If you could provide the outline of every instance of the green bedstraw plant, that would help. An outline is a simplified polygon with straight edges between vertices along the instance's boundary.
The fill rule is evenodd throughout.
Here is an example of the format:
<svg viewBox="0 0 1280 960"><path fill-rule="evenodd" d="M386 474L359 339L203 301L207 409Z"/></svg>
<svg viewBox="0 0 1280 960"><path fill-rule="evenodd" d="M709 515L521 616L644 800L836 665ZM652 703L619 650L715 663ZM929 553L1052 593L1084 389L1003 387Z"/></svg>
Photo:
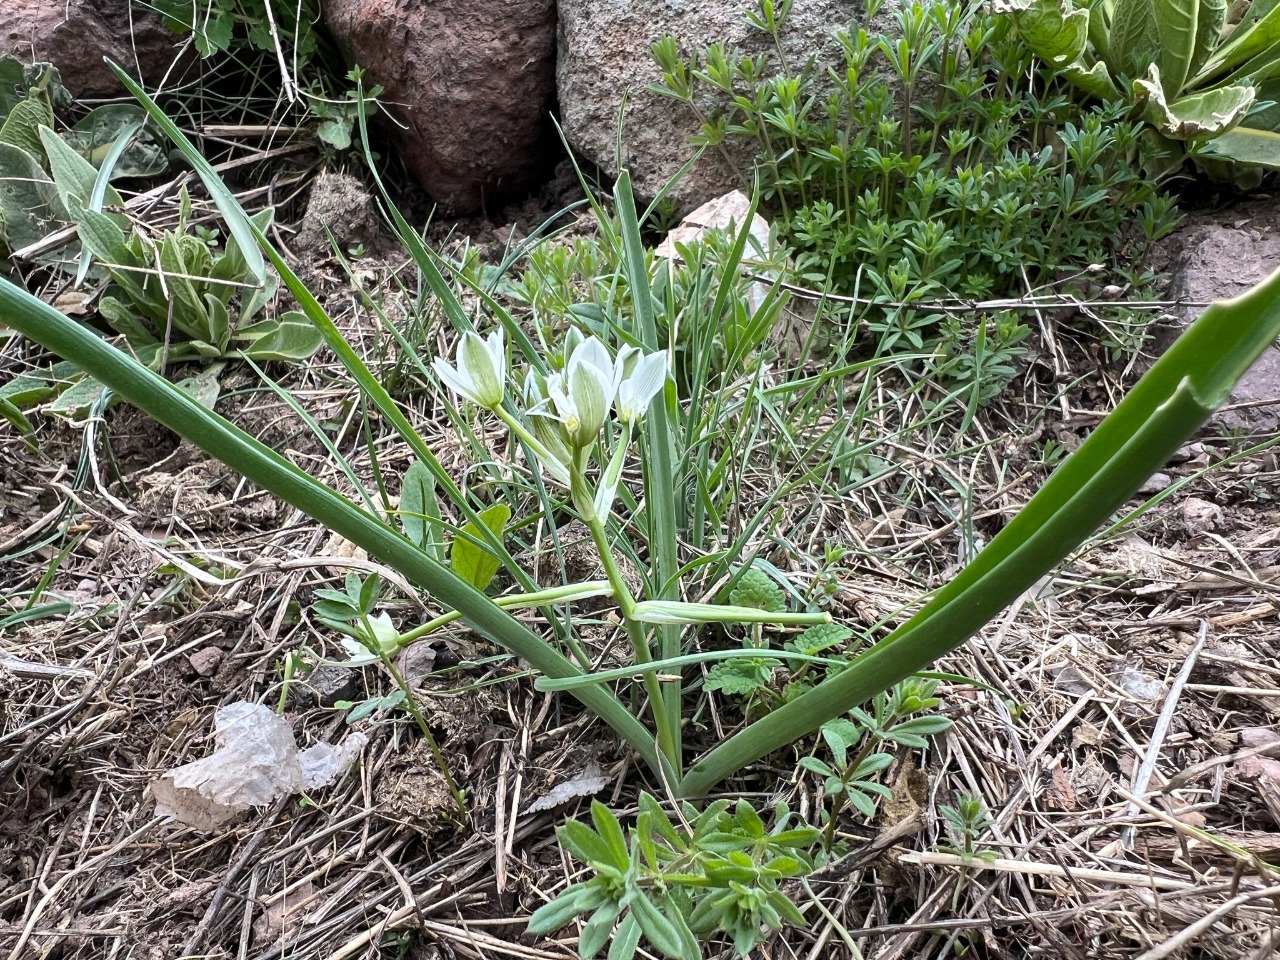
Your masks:
<svg viewBox="0 0 1280 960"><path fill-rule="evenodd" d="M855 318L882 352L932 351L929 365L945 384L973 385L979 401L997 393L1008 380L1029 328L1014 313L991 318L977 331L971 317L953 318L928 305L950 298L977 299L1020 295L1097 265L1141 263L1150 244L1173 227L1174 206L1141 171L1141 160L1151 149L1125 97L1087 107L1074 103L1061 89L1038 83L1033 58L1006 19L991 16L985 4L950 0L905 0L892 12L896 28L881 34L856 25L834 31L838 61L828 67L786 56L791 3L763 0L746 16L764 45L754 56L718 43L701 50L682 51L678 37L666 36L652 48L661 79L648 89L681 105L701 122L693 142L709 151L748 149L756 155L763 202L784 241L793 249L796 273L806 285L861 299ZM1145 232L1126 228L1133 210L1144 211ZM871 0L863 23L886 14Z"/></svg>
<svg viewBox="0 0 1280 960"><path fill-rule="evenodd" d="M551 479L568 487L572 506L585 518L599 520L614 494L612 456L619 444L638 443L643 467L643 516L636 519L650 553L653 596L632 598L608 578L632 642L634 663L621 672L640 677L652 723L646 724L611 688L617 672L598 673L538 634L444 564L436 551L407 537L189 397L135 359L10 282L0 281L0 316L19 333L73 363L216 458L353 543L422 589L440 609L525 661L542 676L540 687L567 690L608 724L676 798L699 798L736 772L884 693L962 643L1077 548L1223 403L1240 377L1280 332L1280 273L1237 299L1215 304L1170 348L998 535L906 622L819 682L738 731L687 765L682 742L681 623L781 620L782 614L680 602L672 436L676 399L673 382L665 378L642 414L640 398L650 395L649 358L671 347L657 336L655 287L641 240L628 174L622 173L615 188L616 210L611 226L624 253L624 273L634 308L634 322L620 348L585 338L572 344L560 369L528 370L518 406L501 376L509 370L491 339L464 337L452 372L458 389L491 406ZM443 490L457 490L440 463L313 296L173 122L123 73L119 75L198 172L242 245L247 269L262 282L265 256L374 408L397 431ZM637 925L659 951L675 956L697 955L680 929L637 917L624 931L630 940ZM647 912L656 880L623 880L593 910L627 901L632 911ZM444 309L466 330L470 320L429 255L417 260ZM743 910L762 923L771 923L769 889L744 885L743 901L704 907ZM620 850L588 852L588 860L625 871ZM474 530L497 557L506 554L502 541L480 524ZM639 860L624 841L629 865L649 861L643 836L634 837ZM771 862L745 853L744 878ZM635 378L620 409L614 384ZM455 502L470 522L479 518L460 495ZM892 733L873 708L867 715L885 733ZM677 911L692 930L694 912ZM504 325L509 342L524 334ZM520 351L531 359L538 351L523 343ZM682 838L664 841L677 852ZM421 236L409 231L420 254ZM595 929L609 923L607 909Z"/></svg>

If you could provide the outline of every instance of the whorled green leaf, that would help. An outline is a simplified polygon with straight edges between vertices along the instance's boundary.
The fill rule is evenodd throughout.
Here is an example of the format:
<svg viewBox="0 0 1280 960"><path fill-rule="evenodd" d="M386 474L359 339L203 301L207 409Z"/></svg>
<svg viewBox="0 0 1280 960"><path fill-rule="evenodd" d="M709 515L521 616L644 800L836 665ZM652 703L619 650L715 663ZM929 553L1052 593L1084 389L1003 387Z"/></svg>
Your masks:
<svg viewBox="0 0 1280 960"><path fill-rule="evenodd" d="M499 558L473 540L483 543L482 534L478 525L472 521L462 527L462 535L454 535L450 550L450 565L455 573L478 590L484 590L492 581L501 565ZM511 509L507 504L499 503L491 506L480 513L479 520L500 539L511 516Z"/></svg>
<svg viewBox="0 0 1280 960"><path fill-rule="evenodd" d="M1255 90L1250 86L1231 86L1215 88L1189 95L1170 103L1162 83L1158 68L1152 64L1147 78L1134 81L1133 88L1136 98L1146 101L1145 119L1164 136L1178 140L1192 140L1216 137L1235 126L1247 115L1255 100Z"/></svg>

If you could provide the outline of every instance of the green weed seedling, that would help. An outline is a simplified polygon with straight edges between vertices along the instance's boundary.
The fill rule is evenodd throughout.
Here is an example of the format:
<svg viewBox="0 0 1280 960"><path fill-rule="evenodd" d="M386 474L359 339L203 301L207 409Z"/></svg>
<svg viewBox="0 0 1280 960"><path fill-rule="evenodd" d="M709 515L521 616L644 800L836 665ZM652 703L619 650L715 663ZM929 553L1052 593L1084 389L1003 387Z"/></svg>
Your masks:
<svg viewBox="0 0 1280 960"><path fill-rule="evenodd" d="M656 798L642 792L635 824L625 833L615 814L597 801L590 807L594 827L573 819L556 830L563 846L573 857L591 867L592 879L573 884L533 914L528 928L535 934L553 934L578 916L586 916L577 945L581 958L596 957L608 944L610 960L631 960L643 938L654 951L679 960L698 960L702 955L700 944L718 932L727 936L742 957L785 923L804 925L804 918L780 883L810 873L814 864L808 852L820 837L812 827L791 825L791 816L784 805L777 806L770 829L748 801L718 800L701 810L688 803L681 804L679 822L673 822Z"/></svg>
<svg viewBox="0 0 1280 960"><path fill-rule="evenodd" d="M980 797L975 794L964 793L959 795L955 806L941 805L939 811L954 837L942 846L956 853L967 864L978 862L989 862L997 858L997 854L994 850L983 849L978 846L978 839L993 823Z"/></svg>

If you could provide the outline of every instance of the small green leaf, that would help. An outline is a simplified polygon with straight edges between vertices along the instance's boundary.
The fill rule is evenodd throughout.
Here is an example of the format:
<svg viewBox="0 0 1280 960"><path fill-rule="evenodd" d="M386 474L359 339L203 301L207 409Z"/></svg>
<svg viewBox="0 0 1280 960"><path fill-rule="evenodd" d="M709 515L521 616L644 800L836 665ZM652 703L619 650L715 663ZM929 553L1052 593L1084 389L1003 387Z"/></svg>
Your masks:
<svg viewBox="0 0 1280 960"><path fill-rule="evenodd" d="M457 575L480 591L487 588L500 568L502 562L485 547L462 535L455 535L451 543L450 556L450 566ZM491 506L479 514L478 519L496 536L501 539L512 513L508 505L499 503ZM483 539L480 527L473 521L462 527L462 533L477 541Z"/></svg>
<svg viewBox="0 0 1280 960"><path fill-rule="evenodd" d="M773 579L759 569L752 567L743 572L730 592L730 604L737 606L750 607L772 612L781 612L786 610L785 597L781 589Z"/></svg>
<svg viewBox="0 0 1280 960"><path fill-rule="evenodd" d="M637 950L642 931L634 915L628 913L617 928L607 956L609 960L631 960Z"/></svg>
<svg viewBox="0 0 1280 960"><path fill-rule="evenodd" d="M410 541L426 550L434 559L443 560L443 545L439 532L441 528L441 518L434 477L420 461L414 460L404 474L399 505L399 519L405 535Z"/></svg>
<svg viewBox="0 0 1280 960"><path fill-rule="evenodd" d="M596 832L579 820L569 820L556 830L562 845L576 858L587 863L614 864L613 854L608 843Z"/></svg>
<svg viewBox="0 0 1280 960"><path fill-rule="evenodd" d="M260 361L300 362L309 358L318 350L323 341L322 335L301 311L288 311L273 319L263 320L235 330L233 335L235 340L248 341L240 349L245 356Z"/></svg>
<svg viewBox="0 0 1280 960"><path fill-rule="evenodd" d="M585 960L595 956L609 941L615 927L620 910L620 904L612 902L606 902L598 907L593 915L582 927L578 944L579 956Z"/></svg>
<svg viewBox="0 0 1280 960"><path fill-rule="evenodd" d="M684 954L684 945L678 929L674 923L658 909L643 890L636 890L632 895L629 903L632 916L636 918L645 937L656 949L671 958L682 958Z"/></svg>
<svg viewBox="0 0 1280 960"><path fill-rule="evenodd" d="M618 819L609 808L597 800L593 800L591 807L591 816L599 835L607 845L611 853L611 863L621 871L625 871L630 866L630 854L626 839Z"/></svg>

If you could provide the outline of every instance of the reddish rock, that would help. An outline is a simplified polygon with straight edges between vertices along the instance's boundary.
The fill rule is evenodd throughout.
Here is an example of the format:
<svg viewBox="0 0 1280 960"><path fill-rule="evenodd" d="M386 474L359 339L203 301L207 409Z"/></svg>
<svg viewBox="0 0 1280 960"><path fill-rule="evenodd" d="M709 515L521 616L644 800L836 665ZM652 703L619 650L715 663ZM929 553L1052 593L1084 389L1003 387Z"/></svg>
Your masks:
<svg viewBox="0 0 1280 960"><path fill-rule="evenodd" d="M37 0L0 0L0 54L9 53L25 62L50 61L59 69L64 85L73 96L83 99L116 96L124 91L103 59L110 57L135 77L152 86L163 80L185 40L164 28L160 17L148 11L147 5L139 0Z"/></svg>
<svg viewBox="0 0 1280 960"><path fill-rule="evenodd" d="M555 96L556 0L361 0L330 0L324 7L325 22L349 61L365 68L370 82L386 87L382 100L398 126L389 125L404 163L447 215L465 214L529 186L544 169L551 141L549 115Z"/></svg>

